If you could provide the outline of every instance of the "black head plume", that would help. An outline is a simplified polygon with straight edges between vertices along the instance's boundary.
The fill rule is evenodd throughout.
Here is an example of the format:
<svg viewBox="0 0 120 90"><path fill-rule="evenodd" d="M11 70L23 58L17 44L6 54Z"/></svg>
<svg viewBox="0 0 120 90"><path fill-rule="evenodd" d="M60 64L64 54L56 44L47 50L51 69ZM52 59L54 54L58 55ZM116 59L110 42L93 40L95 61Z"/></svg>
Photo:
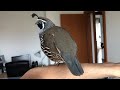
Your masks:
<svg viewBox="0 0 120 90"><path fill-rule="evenodd" d="M38 18L39 19L38 15L34 13L31 15L33 19L36 15Z"/></svg>

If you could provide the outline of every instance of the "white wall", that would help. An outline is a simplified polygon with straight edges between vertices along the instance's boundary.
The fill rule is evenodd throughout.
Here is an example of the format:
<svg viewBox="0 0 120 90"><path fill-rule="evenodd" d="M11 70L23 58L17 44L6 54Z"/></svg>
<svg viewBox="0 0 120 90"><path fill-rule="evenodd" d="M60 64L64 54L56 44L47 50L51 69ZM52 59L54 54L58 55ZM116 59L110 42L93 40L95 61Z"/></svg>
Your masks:
<svg viewBox="0 0 120 90"><path fill-rule="evenodd" d="M108 59L109 62L120 62L120 11L106 11L106 25L107 39L107 45Z"/></svg>
<svg viewBox="0 0 120 90"><path fill-rule="evenodd" d="M46 17L52 20L57 26L61 26L60 21L60 14L80 14L84 12L82 11L46 11Z"/></svg>
<svg viewBox="0 0 120 90"><path fill-rule="evenodd" d="M7 62L11 61L11 56L14 56L26 54L31 54L32 58L33 61L37 61L36 60L40 61L40 58L34 56L34 53L38 51L39 49L40 51L40 43L38 34L37 29L38 31L38 27L35 25L36 19L32 18L31 15L34 12L40 16L45 16L45 12L43 11L0 11L0 55L3 54L5 55L5 58ZM43 52L41 58L45 57L44 56ZM46 60L43 61L46 63L47 63L47 57Z"/></svg>

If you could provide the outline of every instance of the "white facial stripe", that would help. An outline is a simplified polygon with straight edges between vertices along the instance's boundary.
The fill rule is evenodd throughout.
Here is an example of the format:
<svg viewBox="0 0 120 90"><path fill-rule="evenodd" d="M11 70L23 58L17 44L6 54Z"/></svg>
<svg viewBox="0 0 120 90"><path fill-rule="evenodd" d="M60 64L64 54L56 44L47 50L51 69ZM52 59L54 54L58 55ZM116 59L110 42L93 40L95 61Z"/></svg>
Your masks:
<svg viewBox="0 0 120 90"><path fill-rule="evenodd" d="M46 23L46 21L42 19L38 19L38 20L42 20L41 21Z"/></svg>
<svg viewBox="0 0 120 90"><path fill-rule="evenodd" d="M45 26L43 22L42 23L42 27L43 25L42 29L44 29Z"/></svg>

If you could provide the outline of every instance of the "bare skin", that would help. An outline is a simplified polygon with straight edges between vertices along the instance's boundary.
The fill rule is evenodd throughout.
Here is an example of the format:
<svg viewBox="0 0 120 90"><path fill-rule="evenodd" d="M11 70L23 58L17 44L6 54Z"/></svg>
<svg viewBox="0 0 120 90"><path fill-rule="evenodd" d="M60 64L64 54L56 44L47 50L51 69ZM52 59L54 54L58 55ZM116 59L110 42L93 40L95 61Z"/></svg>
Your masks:
<svg viewBox="0 0 120 90"><path fill-rule="evenodd" d="M50 66L42 67L38 67L31 69L22 76L21 79L97 79L107 77L120 77L120 64L114 64L110 63L98 64L83 63L81 64L84 70L84 71L83 75L78 76L74 76L69 70L65 64L61 64L58 66Z"/></svg>

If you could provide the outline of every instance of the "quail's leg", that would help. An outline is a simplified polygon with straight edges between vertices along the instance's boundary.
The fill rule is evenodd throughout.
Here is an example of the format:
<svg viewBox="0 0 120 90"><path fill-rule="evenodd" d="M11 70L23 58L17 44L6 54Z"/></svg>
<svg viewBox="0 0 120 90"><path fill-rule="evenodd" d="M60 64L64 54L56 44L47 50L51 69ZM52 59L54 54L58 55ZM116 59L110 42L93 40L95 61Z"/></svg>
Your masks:
<svg viewBox="0 0 120 90"><path fill-rule="evenodd" d="M58 66L61 64L58 62L57 65Z"/></svg>
<svg viewBox="0 0 120 90"><path fill-rule="evenodd" d="M54 65L56 65L57 64L56 59Z"/></svg>
<svg viewBox="0 0 120 90"><path fill-rule="evenodd" d="M57 65L58 67L61 63L60 62L61 60L62 59L58 60Z"/></svg>

